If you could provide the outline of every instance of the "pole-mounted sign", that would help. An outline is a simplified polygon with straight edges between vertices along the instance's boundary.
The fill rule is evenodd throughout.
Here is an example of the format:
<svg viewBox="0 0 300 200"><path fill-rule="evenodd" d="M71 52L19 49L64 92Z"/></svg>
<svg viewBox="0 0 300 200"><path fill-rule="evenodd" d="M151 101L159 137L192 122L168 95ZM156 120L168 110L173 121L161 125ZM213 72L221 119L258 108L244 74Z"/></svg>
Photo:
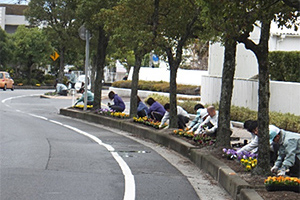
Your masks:
<svg viewBox="0 0 300 200"><path fill-rule="evenodd" d="M55 50L54 53L50 55L51 59L54 61L56 61L59 57L59 55Z"/></svg>

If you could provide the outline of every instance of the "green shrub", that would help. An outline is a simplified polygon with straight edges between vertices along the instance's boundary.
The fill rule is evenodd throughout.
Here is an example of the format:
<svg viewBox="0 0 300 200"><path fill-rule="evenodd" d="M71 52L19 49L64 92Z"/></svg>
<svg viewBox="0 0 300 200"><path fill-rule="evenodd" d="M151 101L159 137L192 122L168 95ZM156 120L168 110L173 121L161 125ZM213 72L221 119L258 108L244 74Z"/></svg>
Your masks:
<svg viewBox="0 0 300 200"><path fill-rule="evenodd" d="M281 81L300 82L300 69L299 65L300 57L300 51L292 51L288 52L282 51L274 51L269 53L270 73L272 81L273 80Z"/></svg>
<svg viewBox="0 0 300 200"><path fill-rule="evenodd" d="M138 85L138 89L141 90L147 90L161 92L170 92L170 86L168 82L160 81L146 81L140 80ZM189 85L178 84L177 87L177 93L180 94L197 95L201 94L199 92L195 92L196 89L199 89L199 86ZM131 80L128 80L124 81L117 81L113 83L112 84L113 87L122 88L131 88Z"/></svg>
<svg viewBox="0 0 300 200"><path fill-rule="evenodd" d="M55 78L54 80L46 80L42 83L45 85L50 86L54 86L55 82Z"/></svg>

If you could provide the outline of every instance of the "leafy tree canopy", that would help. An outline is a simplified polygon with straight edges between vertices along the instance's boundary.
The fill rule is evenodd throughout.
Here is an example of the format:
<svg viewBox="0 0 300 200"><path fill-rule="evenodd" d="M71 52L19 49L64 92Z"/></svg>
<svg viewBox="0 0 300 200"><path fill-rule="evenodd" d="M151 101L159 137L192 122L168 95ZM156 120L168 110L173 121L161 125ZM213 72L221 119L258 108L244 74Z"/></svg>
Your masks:
<svg viewBox="0 0 300 200"><path fill-rule="evenodd" d="M36 27L37 28L27 28L24 26L19 26L17 30L13 36L13 38L17 47L15 50L14 55L17 62L22 65L30 67L28 64L36 64L37 66L41 66L46 64L50 62L50 58L49 57L52 52L52 49L50 43L47 38L43 31Z"/></svg>

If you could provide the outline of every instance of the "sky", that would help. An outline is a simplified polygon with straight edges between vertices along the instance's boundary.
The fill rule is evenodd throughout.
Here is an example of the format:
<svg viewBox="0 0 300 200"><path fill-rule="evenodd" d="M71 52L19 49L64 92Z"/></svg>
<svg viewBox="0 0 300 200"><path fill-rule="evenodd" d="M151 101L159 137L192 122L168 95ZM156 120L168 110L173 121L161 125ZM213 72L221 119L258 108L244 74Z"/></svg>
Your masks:
<svg viewBox="0 0 300 200"><path fill-rule="evenodd" d="M20 4L23 5L27 5L29 1L30 0L4 0L0 0L0 3L5 4L18 4L19 1L20 1Z"/></svg>

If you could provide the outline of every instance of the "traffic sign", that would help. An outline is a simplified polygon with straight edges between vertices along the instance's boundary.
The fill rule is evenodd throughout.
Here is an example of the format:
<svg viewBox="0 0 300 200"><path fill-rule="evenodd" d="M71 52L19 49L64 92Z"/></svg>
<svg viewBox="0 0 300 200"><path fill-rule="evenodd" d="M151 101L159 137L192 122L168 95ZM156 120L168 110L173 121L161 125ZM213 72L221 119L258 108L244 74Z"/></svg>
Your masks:
<svg viewBox="0 0 300 200"><path fill-rule="evenodd" d="M56 61L58 59L59 55L55 50L54 53L51 55L50 56L53 61Z"/></svg>

